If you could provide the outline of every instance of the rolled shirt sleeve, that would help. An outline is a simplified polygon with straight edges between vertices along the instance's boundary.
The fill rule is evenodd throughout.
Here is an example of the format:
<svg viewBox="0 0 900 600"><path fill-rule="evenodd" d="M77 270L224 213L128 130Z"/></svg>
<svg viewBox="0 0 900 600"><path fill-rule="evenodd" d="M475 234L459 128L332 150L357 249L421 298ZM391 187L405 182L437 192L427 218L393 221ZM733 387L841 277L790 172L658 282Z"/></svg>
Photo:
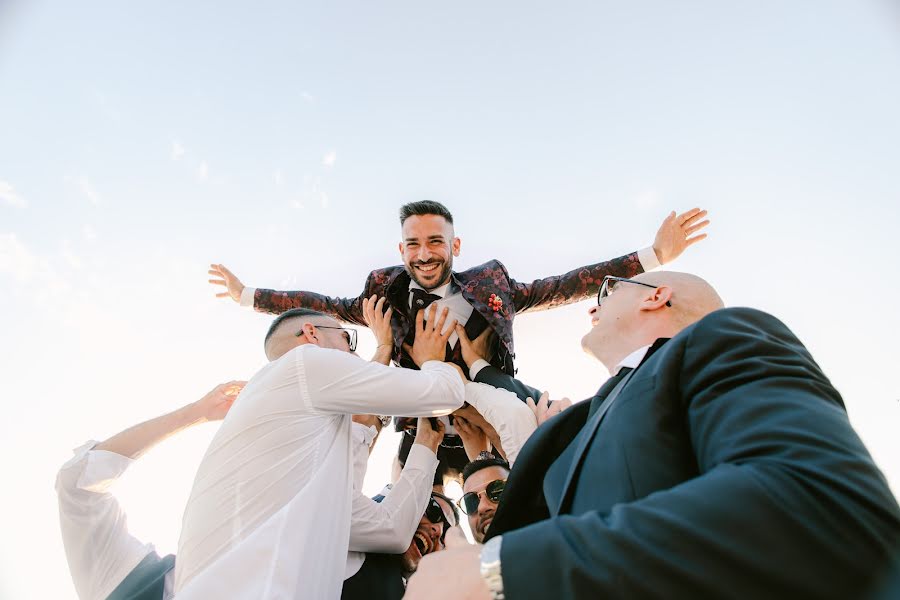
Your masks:
<svg viewBox="0 0 900 600"><path fill-rule="evenodd" d="M116 588L144 557L154 551L154 546L142 542L128 532L126 514L109 489L134 461L130 458L111 452L93 449L98 442L90 441L74 451L75 456L62 466L56 480L61 531L65 552L75 588L80 599L104 599Z"/></svg>

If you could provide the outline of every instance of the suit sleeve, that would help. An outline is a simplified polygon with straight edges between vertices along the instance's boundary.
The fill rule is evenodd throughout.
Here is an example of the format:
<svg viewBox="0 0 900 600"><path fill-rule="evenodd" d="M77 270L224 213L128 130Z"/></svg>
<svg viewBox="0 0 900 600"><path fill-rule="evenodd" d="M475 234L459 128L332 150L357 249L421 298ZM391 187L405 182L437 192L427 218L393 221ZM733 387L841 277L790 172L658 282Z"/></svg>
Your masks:
<svg viewBox="0 0 900 600"><path fill-rule="evenodd" d="M780 595L836 598L858 596L900 539L900 511L884 479L850 425L840 397L801 344L782 323L758 311L728 309L706 318L676 348L684 359L671 372L685 415L684 425L696 455L699 476L630 503L622 503L605 512L558 516L503 535L501 558L507 599L540 597L546 591L565 598L624 598L663 595L670 597L772 597Z"/></svg>
<svg viewBox="0 0 900 600"><path fill-rule="evenodd" d="M362 311L362 301L373 294L384 295L384 287L377 284L374 271L368 277L363 291L358 297L350 298L331 297L319 293L308 291L281 291L259 288L254 293L254 309L260 312L279 314L294 308L306 308L330 315L339 320L360 325L367 326Z"/></svg>
<svg viewBox="0 0 900 600"><path fill-rule="evenodd" d="M562 275L539 279L529 283L521 283L510 279L511 292L516 312L523 312L548 309L583 301L597 294L604 277L608 275L629 278L644 272L637 251L627 255L591 265L580 267Z"/></svg>
<svg viewBox="0 0 900 600"><path fill-rule="evenodd" d="M535 388L531 387L503 372L499 369L491 365L481 368L475 377L476 382L490 385L496 388L507 390L514 393L524 402L526 398L530 397L536 402L540 398L541 392Z"/></svg>

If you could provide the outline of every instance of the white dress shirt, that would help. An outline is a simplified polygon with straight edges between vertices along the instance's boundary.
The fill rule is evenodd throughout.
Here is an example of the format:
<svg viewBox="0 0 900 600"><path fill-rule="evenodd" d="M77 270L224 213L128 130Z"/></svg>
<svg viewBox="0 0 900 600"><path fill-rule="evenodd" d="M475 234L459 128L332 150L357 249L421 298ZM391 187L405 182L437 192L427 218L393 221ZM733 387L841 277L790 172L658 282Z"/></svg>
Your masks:
<svg viewBox="0 0 900 600"><path fill-rule="evenodd" d="M134 461L117 453L93 449L99 442L92 440L74 450L74 457L63 465L56 480L62 537L76 591L81 600L104 600L154 548L152 544L144 544L128 531L126 515L110 489ZM431 484L438 462L435 454L420 444L414 446L396 485L385 493L385 499L379 504L362 494L361 488L365 475L370 447L375 437L375 428L352 423L352 439L354 495L346 578L358 571L365 557L364 551L393 553L405 551L425 510L432 488ZM174 567L165 575L163 600L168 600L174 596Z"/></svg>
<svg viewBox="0 0 900 600"><path fill-rule="evenodd" d="M92 440L74 450L74 456L61 467L56 480L62 538L75 590L81 600L104 600L146 556L155 550L153 545L141 542L128 531L126 515L109 489L134 461L117 453L93 449L99 442ZM173 570L165 576L163 600L173 597Z"/></svg>
<svg viewBox="0 0 900 600"><path fill-rule="evenodd" d="M254 375L226 417L201 462L183 518L174 583L180 600L219 598L338 598L347 566L352 506L351 414L400 414L412 416L442 416L450 413L464 403L464 385L454 367L437 361L426 362L420 371L392 368L363 360L352 354L308 344L295 348Z"/></svg>
<svg viewBox="0 0 900 600"><path fill-rule="evenodd" d="M492 427L496 430L510 466L514 464L519 452L527 440L537 427L537 419L531 409L512 392L485 384L474 382L468 382L465 387L466 395L466 401L476 409Z"/></svg>

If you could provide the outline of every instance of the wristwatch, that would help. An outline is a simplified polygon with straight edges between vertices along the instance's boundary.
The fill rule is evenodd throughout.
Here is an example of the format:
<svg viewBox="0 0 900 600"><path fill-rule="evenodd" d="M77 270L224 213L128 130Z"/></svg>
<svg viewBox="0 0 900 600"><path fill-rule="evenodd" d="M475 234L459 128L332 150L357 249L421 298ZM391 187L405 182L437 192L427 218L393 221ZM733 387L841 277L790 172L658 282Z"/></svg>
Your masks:
<svg viewBox="0 0 900 600"><path fill-rule="evenodd" d="M502 541L502 536L496 536L487 542L482 548L480 556L480 571L491 594L492 600L505 600L503 583L501 572L501 566L500 553Z"/></svg>
<svg viewBox="0 0 900 600"><path fill-rule="evenodd" d="M392 417L391 416L383 415L379 415L378 418L380 420L382 427L387 427L391 422Z"/></svg>

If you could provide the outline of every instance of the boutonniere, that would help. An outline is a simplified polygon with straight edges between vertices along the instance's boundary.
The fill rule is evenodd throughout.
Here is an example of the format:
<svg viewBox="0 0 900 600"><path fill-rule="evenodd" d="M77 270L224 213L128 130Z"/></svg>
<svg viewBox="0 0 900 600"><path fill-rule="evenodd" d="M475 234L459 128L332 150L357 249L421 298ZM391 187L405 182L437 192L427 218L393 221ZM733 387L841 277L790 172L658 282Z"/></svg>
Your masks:
<svg viewBox="0 0 900 600"><path fill-rule="evenodd" d="M501 311L503 306L503 302L501 298L500 298L495 294L491 294L487 302L488 306L495 312Z"/></svg>

